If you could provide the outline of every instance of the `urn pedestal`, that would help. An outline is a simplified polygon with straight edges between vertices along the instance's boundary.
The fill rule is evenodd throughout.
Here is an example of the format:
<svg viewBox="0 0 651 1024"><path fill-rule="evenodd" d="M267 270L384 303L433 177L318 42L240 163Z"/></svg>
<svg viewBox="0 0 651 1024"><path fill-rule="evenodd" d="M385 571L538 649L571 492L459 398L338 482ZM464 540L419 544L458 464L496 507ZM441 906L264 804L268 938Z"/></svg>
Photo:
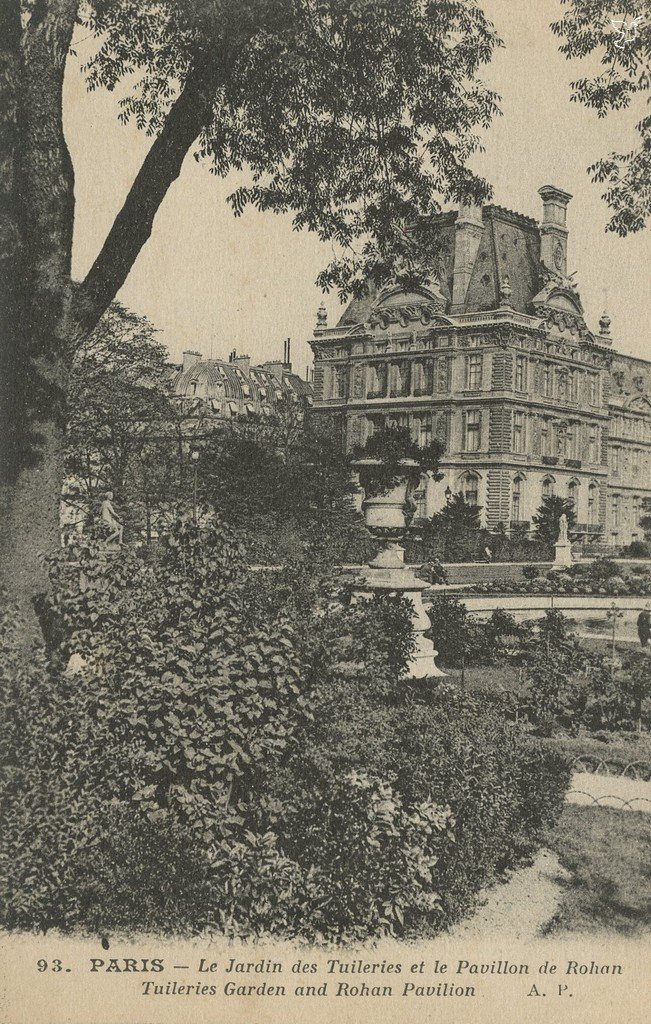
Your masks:
<svg viewBox="0 0 651 1024"><path fill-rule="evenodd" d="M375 538L384 542L384 548L360 573L357 597L369 597L377 593L391 593L405 596L413 607L412 623L416 648L409 664L409 674L412 678L441 677L445 675L434 662L437 654L432 642L425 634L432 626L424 606L422 595L427 586L404 561L404 548L400 545L414 512L410 491L419 478L417 463L405 459L400 465L400 471L390 485L378 493L367 494L362 504L366 526ZM379 462L370 459L356 461L355 468L379 466Z"/></svg>

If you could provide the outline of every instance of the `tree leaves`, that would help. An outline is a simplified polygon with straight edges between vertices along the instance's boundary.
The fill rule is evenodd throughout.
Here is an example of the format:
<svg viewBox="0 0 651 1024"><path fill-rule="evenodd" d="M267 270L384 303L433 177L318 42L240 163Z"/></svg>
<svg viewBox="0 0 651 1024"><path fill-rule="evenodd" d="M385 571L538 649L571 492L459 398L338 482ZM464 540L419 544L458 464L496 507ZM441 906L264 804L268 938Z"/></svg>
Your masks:
<svg viewBox="0 0 651 1024"><path fill-rule="evenodd" d="M595 110L601 119L609 112L627 108L642 94L651 90L651 18L648 0L628 0L620 10L621 18L613 18L613 7L605 0L561 0L565 8L562 18L552 24L552 31L564 40L559 50L569 59L580 59L592 54L598 55L604 70L593 78L584 77L573 82L571 99ZM606 229L622 236L639 231L644 227L651 212L651 116L645 116L636 125L640 144L626 153L610 153L587 168L594 182L608 185L602 197L613 213Z"/></svg>
<svg viewBox="0 0 651 1024"><path fill-rule="evenodd" d="M417 1L361 3L357 0L214 0L200 4L181 0L146 5L132 0L94 0L86 23L100 43L86 70L90 89L135 81L122 103L121 120L132 119L149 134L159 134L178 88L199 67L212 94L212 116L201 132L198 153L220 177L238 170L243 178L229 199L236 216L248 207L292 214L295 229L305 228L336 244L338 252L318 280L325 289L337 287L342 296L406 271L421 273L434 256L414 228L421 219L439 210L441 200L483 200L490 188L465 165L479 145L478 128L485 128L497 112L497 97L476 76L501 41L475 0Z"/></svg>

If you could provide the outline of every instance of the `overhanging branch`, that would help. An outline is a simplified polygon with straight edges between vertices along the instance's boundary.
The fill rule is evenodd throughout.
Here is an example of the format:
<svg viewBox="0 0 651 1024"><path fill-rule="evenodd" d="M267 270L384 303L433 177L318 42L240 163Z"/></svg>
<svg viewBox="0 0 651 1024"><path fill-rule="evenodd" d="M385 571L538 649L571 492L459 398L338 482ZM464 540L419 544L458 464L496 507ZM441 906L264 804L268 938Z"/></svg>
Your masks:
<svg viewBox="0 0 651 1024"><path fill-rule="evenodd" d="M151 235L154 218L170 186L179 175L183 161L190 147L199 134L211 110L210 89L199 74L189 77L181 93L171 108L161 132L154 141L110 230L100 252L82 284L76 291L73 315L83 334L92 330L123 285L140 251Z"/></svg>

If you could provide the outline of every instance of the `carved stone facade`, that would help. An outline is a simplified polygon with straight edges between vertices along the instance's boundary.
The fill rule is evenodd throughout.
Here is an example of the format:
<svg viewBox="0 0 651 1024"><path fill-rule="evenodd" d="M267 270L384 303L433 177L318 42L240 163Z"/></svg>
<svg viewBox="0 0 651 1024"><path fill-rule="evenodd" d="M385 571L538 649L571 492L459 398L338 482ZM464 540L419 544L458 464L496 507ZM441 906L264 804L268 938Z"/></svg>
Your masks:
<svg viewBox="0 0 651 1024"><path fill-rule="evenodd" d="M543 223L495 206L438 216L442 255L438 279L407 293L391 286L365 300L353 300L334 329L320 323L310 343L315 357L314 413L336 419L348 447L364 442L382 422L406 426L420 444L438 436L446 441L442 481L423 480L419 513L428 517L444 504L446 487L481 505L486 526L527 527L546 493L569 497L575 502L578 538L619 546L644 537L638 521L651 497L651 363L614 352L608 316L603 314L596 334L587 327L576 284L567 275L567 232L564 215L571 196L548 185L539 191L543 199Z"/></svg>

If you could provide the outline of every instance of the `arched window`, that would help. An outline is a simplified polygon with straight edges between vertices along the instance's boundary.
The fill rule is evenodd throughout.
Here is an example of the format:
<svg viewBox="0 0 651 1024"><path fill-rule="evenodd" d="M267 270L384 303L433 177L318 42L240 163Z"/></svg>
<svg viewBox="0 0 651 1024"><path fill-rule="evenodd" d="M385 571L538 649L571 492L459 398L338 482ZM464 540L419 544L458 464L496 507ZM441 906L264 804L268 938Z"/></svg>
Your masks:
<svg viewBox="0 0 651 1024"><path fill-rule="evenodd" d="M553 477L549 476L543 479L542 484L542 497L543 499L554 496L555 486L555 481Z"/></svg>
<svg viewBox="0 0 651 1024"><path fill-rule="evenodd" d="M468 504L479 505L479 479L477 475L473 473L468 473L463 477L462 484L462 493L465 500Z"/></svg>
<svg viewBox="0 0 651 1024"><path fill-rule="evenodd" d="M571 480L568 485L568 497L573 503L575 514L578 508L579 490L579 482L576 480Z"/></svg>
<svg viewBox="0 0 651 1024"><path fill-rule="evenodd" d="M616 531L620 524L621 510L621 496L617 494L612 495L611 508L611 527Z"/></svg>
<svg viewBox="0 0 651 1024"><path fill-rule="evenodd" d="M598 516L598 486L593 480L588 487L587 512L587 521L589 525L596 525Z"/></svg>
<svg viewBox="0 0 651 1024"><path fill-rule="evenodd" d="M522 490L523 478L520 476L516 476L513 481L512 488L512 505L511 518L513 522L520 522L522 518Z"/></svg>

